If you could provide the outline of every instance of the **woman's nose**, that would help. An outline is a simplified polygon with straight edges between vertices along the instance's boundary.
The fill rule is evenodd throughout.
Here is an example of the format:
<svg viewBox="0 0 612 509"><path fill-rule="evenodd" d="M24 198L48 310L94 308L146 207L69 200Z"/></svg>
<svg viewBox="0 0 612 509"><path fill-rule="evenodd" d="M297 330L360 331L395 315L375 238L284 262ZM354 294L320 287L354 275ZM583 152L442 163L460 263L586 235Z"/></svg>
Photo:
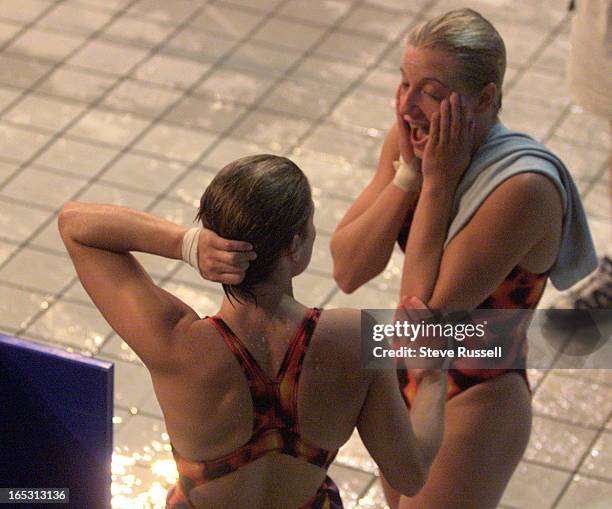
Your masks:
<svg viewBox="0 0 612 509"><path fill-rule="evenodd" d="M400 99L400 110L402 114L406 114L412 118L418 118L422 116L422 112L420 108L419 98L419 94L411 90L407 90Z"/></svg>

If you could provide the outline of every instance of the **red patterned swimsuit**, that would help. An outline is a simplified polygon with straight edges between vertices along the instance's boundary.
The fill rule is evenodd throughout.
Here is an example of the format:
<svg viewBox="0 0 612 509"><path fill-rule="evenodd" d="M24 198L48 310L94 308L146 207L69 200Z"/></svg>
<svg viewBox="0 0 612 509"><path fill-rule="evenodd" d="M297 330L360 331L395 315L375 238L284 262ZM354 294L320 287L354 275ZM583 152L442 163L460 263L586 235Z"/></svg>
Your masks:
<svg viewBox="0 0 612 509"><path fill-rule="evenodd" d="M180 478L176 485L169 491L166 502L168 509L193 509L188 496L191 489L231 473L245 465L269 454L287 454L327 470L338 451L328 451L309 444L300 435L297 418L297 400L300 374L309 343L321 313L321 309L313 308L306 314L288 348L277 377L273 380L269 379L250 352L219 316L207 317L219 332L223 339L238 361L247 379L253 402L254 412L253 432L248 442L235 451L213 460L193 461L182 458L173 447L173 452ZM342 509L338 487L327 476L318 492L299 509Z"/></svg>
<svg viewBox="0 0 612 509"><path fill-rule="evenodd" d="M544 291L549 273L536 274L528 271L517 265L507 276L494 292L479 305L476 309L535 309ZM485 381L508 372L518 372L524 379L529 389L526 370L522 368L505 368L501 365L499 369L462 369L457 367L448 370L448 385L447 400L467 389ZM408 406L414 399L417 387L416 382L405 368L399 366L397 370L398 379L403 396ZM504 360L509 364L525 366L527 353L525 336L518 344L513 357L508 357ZM398 237L398 243L404 251L413 215L414 208L408 212L406 219Z"/></svg>

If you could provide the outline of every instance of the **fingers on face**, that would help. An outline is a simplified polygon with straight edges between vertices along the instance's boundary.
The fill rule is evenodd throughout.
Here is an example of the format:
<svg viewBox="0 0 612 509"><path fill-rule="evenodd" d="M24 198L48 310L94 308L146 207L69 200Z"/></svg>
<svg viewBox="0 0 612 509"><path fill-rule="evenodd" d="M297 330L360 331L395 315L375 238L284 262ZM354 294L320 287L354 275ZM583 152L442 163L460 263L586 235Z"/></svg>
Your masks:
<svg viewBox="0 0 612 509"><path fill-rule="evenodd" d="M441 144L445 144L449 141L450 131L450 121L451 119L450 102L449 98L446 98L442 101L440 109L439 142Z"/></svg>
<svg viewBox="0 0 612 509"><path fill-rule="evenodd" d="M435 147L439 142L440 132L439 134L440 124L440 112L434 112L432 115L430 120L429 141L432 147Z"/></svg>
<svg viewBox="0 0 612 509"><path fill-rule="evenodd" d="M462 104L463 99L460 95L455 92L453 92L450 97L450 106L451 110L450 115L450 135L452 140L458 140L462 131L462 123L464 118L463 103Z"/></svg>

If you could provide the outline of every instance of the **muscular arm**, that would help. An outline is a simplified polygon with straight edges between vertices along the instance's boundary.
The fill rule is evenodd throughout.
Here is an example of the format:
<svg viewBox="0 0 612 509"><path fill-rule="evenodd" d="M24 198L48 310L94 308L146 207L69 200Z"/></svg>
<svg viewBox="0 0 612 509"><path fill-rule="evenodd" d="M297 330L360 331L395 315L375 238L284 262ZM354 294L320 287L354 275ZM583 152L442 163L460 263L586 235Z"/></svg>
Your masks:
<svg viewBox="0 0 612 509"><path fill-rule="evenodd" d="M65 204L59 215L59 230L83 286L110 325L148 365L160 361L169 350L170 340L180 324L198 319L198 315L189 306L156 285L130 251L140 251L180 260L181 239L186 229L163 219L139 211L117 206L72 202Z"/></svg>
<svg viewBox="0 0 612 509"><path fill-rule="evenodd" d="M416 200L418 193L407 193L391 183L394 173L392 162L400 158L397 137L397 125L390 129L383 145L377 171L372 180L349 209L337 227L331 239L331 252L334 264L334 277L338 285L343 291L350 293L380 273L389 261L406 213Z"/></svg>
<svg viewBox="0 0 612 509"><path fill-rule="evenodd" d="M547 268L553 264L557 253L563 215L561 198L554 184L546 177L533 173L523 173L507 179L488 197L465 227L454 238L443 252L438 270L432 269L418 276L433 282L431 293L426 302L430 308L446 311L471 310L492 294L514 267L520 264L530 252L541 247L545 243L550 246L540 257L545 258ZM420 217L425 223L421 227L426 230L428 218ZM418 256L426 257L427 253L423 250ZM552 237L556 242L549 242Z"/></svg>

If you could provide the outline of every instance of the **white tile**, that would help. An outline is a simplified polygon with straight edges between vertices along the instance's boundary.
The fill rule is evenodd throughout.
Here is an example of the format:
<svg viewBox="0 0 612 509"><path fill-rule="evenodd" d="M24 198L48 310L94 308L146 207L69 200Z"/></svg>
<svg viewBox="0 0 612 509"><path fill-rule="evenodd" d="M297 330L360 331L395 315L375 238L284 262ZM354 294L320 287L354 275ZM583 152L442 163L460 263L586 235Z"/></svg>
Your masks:
<svg viewBox="0 0 612 509"><path fill-rule="evenodd" d="M0 87L0 109L2 110L11 103L18 97L21 95L20 90L11 89L3 87Z"/></svg>
<svg viewBox="0 0 612 509"><path fill-rule="evenodd" d="M379 470L377 465L371 457L360 438L358 433L355 430L348 442L341 447L335 461L340 464L348 466L377 475Z"/></svg>
<svg viewBox="0 0 612 509"><path fill-rule="evenodd" d="M501 501L502 503L513 507L522 508L545 508L550 509L554 501L561 491L571 474L540 466L521 462L515 471L505 491ZM535 478L538 482L533 482Z"/></svg>
<svg viewBox="0 0 612 509"><path fill-rule="evenodd" d="M572 175L576 179L582 179L592 181L592 179L598 175L607 160L609 154L604 151L592 148L583 148L563 140L555 134L546 144L553 152L561 158Z"/></svg>
<svg viewBox="0 0 612 509"><path fill-rule="evenodd" d="M38 61L34 61L30 59L26 60L8 55L0 55L0 83L15 86L21 88L28 88L36 82L45 74L49 71L51 64Z"/></svg>
<svg viewBox="0 0 612 509"><path fill-rule="evenodd" d="M170 25L157 23L148 22L140 19L123 16L113 21L104 31L100 37L115 41L149 48L161 43L172 31L174 27Z"/></svg>
<svg viewBox="0 0 612 509"><path fill-rule="evenodd" d="M226 60L225 65L233 69L250 71L265 76L278 76L286 72L300 58L301 53L286 49L278 48L252 42L243 45L237 50Z"/></svg>
<svg viewBox="0 0 612 509"><path fill-rule="evenodd" d="M561 109L542 103L530 103L525 101L521 98L509 97L504 96L502 108L500 115L501 121L510 129L528 134L540 142L549 132L553 123L558 119L561 113Z"/></svg>
<svg viewBox="0 0 612 509"><path fill-rule="evenodd" d="M61 344L70 346L79 350L84 350L95 352L104 339L112 330L97 309L91 305L87 305L60 300L51 306L26 329L26 335L30 333Z"/></svg>
<svg viewBox="0 0 612 509"><path fill-rule="evenodd" d="M227 102L204 99L194 96L188 96L173 108L163 119L191 128L200 128L209 130L220 133L225 131L246 111L245 107Z"/></svg>
<svg viewBox="0 0 612 509"><path fill-rule="evenodd" d="M131 191L119 188L112 185L100 182L96 182L87 188L83 193L79 195L79 201L88 202L103 203L126 206L139 210L144 210L154 199L153 195L135 191Z"/></svg>
<svg viewBox="0 0 612 509"><path fill-rule="evenodd" d="M390 94L386 99L380 96L363 93L353 93L342 100L335 108L331 115L331 120L348 129L357 129L371 132L375 130L379 131L381 137L385 135L388 128L393 124L395 116L394 103Z"/></svg>
<svg viewBox="0 0 612 509"><path fill-rule="evenodd" d="M563 378L551 372L539 388L533 400L535 412L552 417L561 418L577 424L596 426L602 426L605 422L607 417L612 409L612 387L602 385L577 379Z"/></svg>
<svg viewBox="0 0 612 509"><path fill-rule="evenodd" d="M98 354L104 356L109 356L113 358L117 358L128 363L141 363L140 359L124 340L115 333L104 343Z"/></svg>
<svg viewBox="0 0 612 509"><path fill-rule="evenodd" d="M71 135L82 137L101 142L121 146L126 145L135 139L149 124L151 120L126 112L114 112L106 109L96 108L91 110L80 119L68 132Z"/></svg>
<svg viewBox="0 0 612 509"><path fill-rule="evenodd" d="M306 149L302 146L293 151L290 157L306 174L314 190L318 188L352 200L358 196L374 176L373 169L364 169L352 164L343 157L320 151Z"/></svg>
<svg viewBox="0 0 612 509"><path fill-rule="evenodd" d="M102 9L106 9L110 11L113 11L124 7L133 2L130 0L77 0L77 2L83 5L97 8Z"/></svg>
<svg viewBox="0 0 612 509"><path fill-rule="evenodd" d="M265 108L286 114L295 115L312 119L316 119L329 112L333 103L336 101L342 92L341 88L321 83L316 84L291 80L284 80L277 85L271 93L267 95L261 105Z"/></svg>
<svg viewBox="0 0 612 509"><path fill-rule="evenodd" d="M156 54L141 65L135 73L135 77L141 80L168 86L182 88L187 88L194 84L210 68L210 64L200 63L185 59L162 54Z"/></svg>
<svg viewBox="0 0 612 509"><path fill-rule="evenodd" d="M135 113L141 115L155 117L160 115L181 96L182 92L160 87L154 87L146 83L135 80L126 80L114 89L103 101L103 105L117 109Z"/></svg>
<svg viewBox="0 0 612 509"><path fill-rule="evenodd" d="M393 292L383 292L373 288L364 286L351 294L346 294L339 290L330 301L327 306L331 308L341 308L345 307L361 309L375 308L376 309L394 309L397 307L398 299L397 293Z"/></svg>
<svg viewBox="0 0 612 509"><path fill-rule="evenodd" d="M185 27L171 38L164 46L163 53L169 54L199 62L207 63L211 64L216 62L227 54L236 44L236 40L223 38L214 34L204 32L200 29L188 27Z"/></svg>
<svg viewBox="0 0 612 509"><path fill-rule="evenodd" d="M179 24L194 14L198 8L198 2L186 0L175 0L170 4L164 0L143 0L130 7L129 14L135 17L149 19L168 24L174 25Z"/></svg>
<svg viewBox="0 0 612 509"><path fill-rule="evenodd" d="M583 204L588 215L608 221L612 218L612 207L610 193L610 188L608 172L606 172L603 176L587 193L584 198Z"/></svg>
<svg viewBox="0 0 612 509"><path fill-rule="evenodd" d="M57 60L64 58L79 46L83 42L83 38L78 36L63 34L32 28L25 32L15 39L7 49L10 52L14 52L38 58Z"/></svg>
<svg viewBox="0 0 612 509"><path fill-rule="evenodd" d="M8 40L12 38L15 34L21 30L23 26L19 22L13 21L15 22L0 21L0 44L4 45Z"/></svg>
<svg viewBox="0 0 612 509"><path fill-rule="evenodd" d="M105 41L97 40L93 40L84 47L74 56L69 61L70 64L93 70L121 75L127 73L139 62L146 56L147 51L142 49L133 48Z"/></svg>
<svg viewBox="0 0 612 509"><path fill-rule="evenodd" d="M135 189L142 190L152 193L159 193L165 190L175 178L185 171L185 166L181 163L169 161L164 161L132 153L125 153L102 174L102 180L127 186Z"/></svg>
<svg viewBox="0 0 612 509"><path fill-rule="evenodd" d="M347 13L351 6L350 2L343 0L335 0L331 1L323 0L312 0L307 3L302 2L299 0L291 0L284 4L278 12L283 15L313 22L325 25L330 25Z"/></svg>
<svg viewBox="0 0 612 509"><path fill-rule="evenodd" d="M292 21L286 19L272 18L266 22L258 29L252 37L252 39L258 42L265 42L272 45L286 47L298 51L308 49L321 37L324 32L324 28Z"/></svg>
<svg viewBox="0 0 612 509"><path fill-rule="evenodd" d="M293 279L293 290L296 299L306 305L313 307L321 307L324 300L336 287L334 280L329 276L323 276L306 271L300 275Z"/></svg>
<svg viewBox="0 0 612 509"><path fill-rule="evenodd" d="M79 33L88 35L99 29L111 19L111 15L108 13L74 5L63 4L56 7L39 22L39 26L48 27L62 31Z"/></svg>
<svg viewBox="0 0 612 509"><path fill-rule="evenodd" d="M274 153L286 153L291 147L297 143L310 127L310 122L302 120L294 119L261 110L254 110L233 130L232 135L251 141L262 147L266 151L270 151Z"/></svg>
<svg viewBox="0 0 612 509"><path fill-rule="evenodd" d="M603 432L593 446L581 467L580 472L587 475L594 475L600 477L604 477L612 480L612 433L608 432Z"/></svg>
<svg viewBox="0 0 612 509"><path fill-rule="evenodd" d="M214 294L204 290L200 287L178 282L169 281L163 285L163 288L171 293L180 299L188 305L201 317L215 315L220 308L222 300L222 293Z"/></svg>
<svg viewBox="0 0 612 509"><path fill-rule="evenodd" d="M260 10L264 12L273 12L277 6L283 2L283 0L259 0L255 3L252 2L252 0L220 0L224 3L231 5L239 5L248 7L249 9L253 9Z"/></svg>
<svg viewBox="0 0 612 509"><path fill-rule="evenodd" d="M142 365L106 358L100 354L98 357L113 362L114 366L114 404L129 409L134 408L138 408L148 397L153 390L151 379L148 370ZM134 419L130 418L126 426ZM125 427L121 430L124 431Z"/></svg>
<svg viewBox="0 0 612 509"><path fill-rule="evenodd" d="M305 80L313 82L321 82L339 87L344 88L352 82L363 72L363 68L359 66L316 55L310 55L303 60L295 70L291 72L290 76L295 79L300 80Z"/></svg>
<svg viewBox="0 0 612 509"><path fill-rule="evenodd" d="M13 175L19 168L19 164L15 163L9 163L0 161L0 188L1 188L3 181Z"/></svg>
<svg viewBox="0 0 612 509"><path fill-rule="evenodd" d="M602 117L598 117L576 105L572 105L569 114L565 116L561 124L555 132L556 136L576 146L582 147L585 149L591 148L601 151L607 151L611 148L611 137L608 122Z"/></svg>
<svg viewBox="0 0 612 509"><path fill-rule="evenodd" d="M353 9L347 19L343 21L341 28L354 31L358 31L371 37L376 36L391 41L400 35L409 26L413 19L411 14L394 11L386 11L370 5L361 5ZM413 8L412 2L403 6L406 8Z"/></svg>
<svg viewBox="0 0 612 509"><path fill-rule="evenodd" d="M94 175L117 154L117 150L71 139L65 138L59 138L36 159L34 163L47 167L69 172L82 177L90 177Z"/></svg>
<svg viewBox="0 0 612 509"><path fill-rule="evenodd" d="M223 103L227 101L249 104L259 97L268 88L272 82L272 77L262 76L246 71L240 71L221 67L215 70L205 78L201 85L196 89L196 93Z"/></svg>
<svg viewBox="0 0 612 509"><path fill-rule="evenodd" d="M56 294L70 282L76 275L75 271L69 257L49 254L23 247L0 271L0 280L36 290L42 292L49 292Z"/></svg>
<svg viewBox="0 0 612 509"><path fill-rule="evenodd" d="M328 474L334 481L340 490L340 492L343 503L349 506L358 499L361 494L364 493L375 477L371 474L344 467L334 462L328 470Z"/></svg>
<svg viewBox="0 0 612 509"><path fill-rule="evenodd" d="M243 11L232 6L226 5L209 5L198 15L194 18L190 24L194 28L215 33L234 39L241 39L256 26L262 17L261 13Z"/></svg>
<svg viewBox="0 0 612 509"><path fill-rule="evenodd" d="M152 208L150 212L155 215L162 217L169 221L176 223L183 226L192 226L196 223L192 222L197 211L195 207L175 201L171 201L166 199L162 199Z"/></svg>
<svg viewBox="0 0 612 509"><path fill-rule="evenodd" d="M302 147L307 149L334 155L342 156L346 161L354 165L369 168L376 169L382 140L371 136L350 132L329 124L322 124L315 129L306 140L302 143ZM378 136L382 134L375 131L374 135Z"/></svg>
<svg viewBox="0 0 612 509"><path fill-rule="evenodd" d="M62 129L78 115L84 110L85 105L51 98L33 94L30 94L13 106L4 117L6 119L12 122L26 126L32 126L53 131L58 131Z"/></svg>
<svg viewBox="0 0 612 509"><path fill-rule="evenodd" d="M215 174L197 168L190 171L178 182L174 185L170 195L179 199L189 206L193 208L193 213L194 217L199 206L201 198L205 190L215 176Z"/></svg>
<svg viewBox="0 0 612 509"><path fill-rule="evenodd" d="M176 260L154 255L147 253L133 253L134 255L144 268L156 282L160 279L166 276L175 269L176 266L183 263L183 262Z"/></svg>
<svg viewBox="0 0 612 509"><path fill-rule="evenodd" d="M364 509L389 509L379 480L378 478L367 492L359 501L358 505L354 506L357 508Z"/></svg>
<svg viewBox="0 0 612 509"><path fill-rule="evenodd" d="M315 189L313 192L313 199L315 206L314 223L317 231L331 235L342 218L352 203L347 200L342 200L331 197L324 192Z"/></svg>
<svg viewBox="0 0 612 509"><path fill-rule="evenodd" d="M3 188L0 194L19 199L24 199L44 207L60 207L63 203L67 201L80 189L87 184L84 179L63 176L29 167L22 171Z"/></svg>
<svg viewBox="0 0 612 509"><path fill-rule="evenodd" d="M23 241L35 231L52 213L35 208L0 200L0 231L3 238L19 242Z"/></svg>
<svg viewBox="0 0 612 509"><path fill-rule="evenodd" d="M141 406L139 410L144 413L146 413L159 418L163 420L163 413L160 406L156 396L154 392L149 395L149 396L146 400Z"/></svg>
<svg viewBox="0 0 612 509"><path fill-rule="evenodd" d="M0 124L0 152L3 157L19 161L26 161L44 146L50 139L50 135L36 132L15 126L10 126L6 124Z"/></svg>
<svg viewBox="0 0 612 509"><path fill-rule="evenodd" d="M49 3L41 0L3 0L0 6L0 17L23 22L27 22L31 21L42 13L46 9L50 7Z"/></svg>
<svg viewBox="0 0 612 509"><path fill-rule="evenodd" d="M364 37L354 34L335 31L324 40L316 49L317 54L340 60L347 60L357 65L366 66L373 64L378 58L386 47L386 42L369 37Z"/></svg>
<svg viewBox="0 0 612 509"><path fill-rule="evenodd" d="M555 509L573 509L577 508L592 509L606 509L610 507L610 502L612 499L612 483L587 478L576 474L560 502Z"/></svg>
<svg viewBox="0 0 612 509"><path fill-rule="evenodd" d="M395 95L398 85L400 82L399 63L397 70L387 70L383 68L377 68L371 71L356 90L359 92L364 91L383 98L392 99Z"/></svg>
<svg viewBox="0 0 612 509"><path fill-rule="evenodd" d="M40 84L37 90L53 95L86 102L91 102L99 97L115 82L116 78L107 76L90 74L87 71L61 66Z"/></svg>
<svg viewBox="0 0 612 509"><path fill-rule="evenodd" d="M0 264L4 263L5 260L13 253L19 248L16 244L0 241Z"/></svg>
<svg viewBox="0 0 612 509"><path fill-rule="evenodd" d="M7 332L15 333L31 319L36 314L42 309L41 305L46 302L46 297L43 295L13 288L0 284L0 329Z"/></svg>
<svg viewBox="0 0 612 509"><path fill-rule="evenodd" d="M192 162L198 158L210 145L216 139L216 135L204 133L162 123L158 123L135 145L135 149L170 158L188 162Z"/></svg>
<svg viewBox="0 0 612 509"><path fill-rule="evenodd" d="M218 171L226 165L240 157L259 154L266 151L254 142L227 137L225 137L203 158L202 163L214 171Z"/></svg>
<svg viewBox="0 0 612 509"><path fill-rule="evenodd" d="M580 461L597 433L595 430L588 429L577 426L559 422L545 417L533 416L532 429L529 443L524 458L570 470L577 469Z"/></svg>

